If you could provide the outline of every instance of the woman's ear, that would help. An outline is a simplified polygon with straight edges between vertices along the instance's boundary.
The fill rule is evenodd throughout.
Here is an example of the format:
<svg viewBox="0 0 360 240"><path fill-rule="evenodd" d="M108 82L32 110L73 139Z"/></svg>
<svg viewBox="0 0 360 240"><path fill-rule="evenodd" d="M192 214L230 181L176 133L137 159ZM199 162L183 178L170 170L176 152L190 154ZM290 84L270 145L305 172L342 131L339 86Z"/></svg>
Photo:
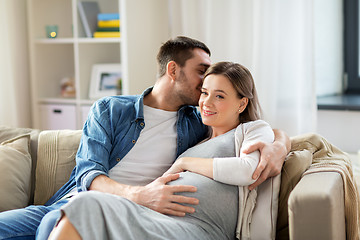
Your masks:
<svg viewBox="0 0 360 240"><path fill-rule="evenodd" d="M167 75L173 80L177 79L176 78L176 71L177 65L175 61L170 61L169 63L168 61L167 68Z"/></svg>
<svg viewBox="0 0 360 240"><path fill-rule="evenodd" d="M242 113L246 108L248 104L248 98L246 97L244 97L240 99L240 104L238 112L239 110L239 113Z"/></svg>

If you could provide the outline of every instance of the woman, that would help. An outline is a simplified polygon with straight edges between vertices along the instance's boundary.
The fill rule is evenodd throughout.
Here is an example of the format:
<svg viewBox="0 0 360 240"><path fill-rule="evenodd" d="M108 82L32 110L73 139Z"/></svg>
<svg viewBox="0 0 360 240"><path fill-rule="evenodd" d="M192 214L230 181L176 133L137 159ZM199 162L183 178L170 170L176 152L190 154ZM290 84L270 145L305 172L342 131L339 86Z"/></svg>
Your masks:
<svg viewBox="0 0 360 240"><path fill-rule="evenodd" d="M260 152L254 152L248 155L241 153L241 148L255 141L272 142L274 137L271 127L260 119L260 108L253 79L249 71L239 64L227 62L222 62L212 65L205 74L199 105L203 122L210 127L209 137L204 141L183 153L168 171L163 174L180 173L181 177L169 184L194 185L198 192L181 194L196 197L200 202L195 208L195 212L182 217L164 215L117 196L94 192L83 193L76 197L67 205L62 208L63 217L50 237L61 239L101 239L105 238L126 239L231 239L249 236L249 228L252 211L255 203L256 191L249 192L247 186L254 182L252 175L259 161Z"/></svg>

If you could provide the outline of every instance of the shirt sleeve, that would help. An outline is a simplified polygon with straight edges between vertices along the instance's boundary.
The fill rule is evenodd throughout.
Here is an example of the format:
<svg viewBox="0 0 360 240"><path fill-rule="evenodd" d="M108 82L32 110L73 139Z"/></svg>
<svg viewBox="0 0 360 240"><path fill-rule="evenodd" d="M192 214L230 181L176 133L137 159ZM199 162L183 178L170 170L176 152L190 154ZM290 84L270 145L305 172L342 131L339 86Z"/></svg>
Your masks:
<svg viewBox="0 0 360 240"><path fill-rule="evenodd" d="M91 184L94 178L100 175L104 175L108 176L109 166L109 160L112 143L112 139L111 126L109 112L106 102L99 100L92 107L87 120L84 126L80 145L76 157L76 173L75 178L78 191L87 191Z"/></svg>
<svg viewBox="0 0 360 240"><path fill-rule="evenodd" d="M269 124L262 120L256 120L248 123L240 124L235 131L236 156L237 157L218 158L214 158L213 165L213 172L214 180L228 184L242 186L248 186L257 180L252 179L252 176L259 162L260 157L260 153L258 150L248 154L241 153L243 148L256 142L261 141L270 143L274 141L274 134L272 129Z"/></svg>

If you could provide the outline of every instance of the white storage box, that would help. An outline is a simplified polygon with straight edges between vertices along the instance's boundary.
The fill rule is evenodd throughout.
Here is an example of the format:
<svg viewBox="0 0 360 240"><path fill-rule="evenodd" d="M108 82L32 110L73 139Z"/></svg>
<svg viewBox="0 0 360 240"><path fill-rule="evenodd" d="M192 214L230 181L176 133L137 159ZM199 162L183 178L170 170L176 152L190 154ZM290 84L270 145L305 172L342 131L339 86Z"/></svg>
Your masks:
<svg viewBox="0 0 360 240"><path fill-rule="evenodd" d="M41 104L40 107L40 116L41 128L45 130L45 129L50 130L56 130L67 129L76 130L76 106L74 105L68 105L46 104Z"/></svg>

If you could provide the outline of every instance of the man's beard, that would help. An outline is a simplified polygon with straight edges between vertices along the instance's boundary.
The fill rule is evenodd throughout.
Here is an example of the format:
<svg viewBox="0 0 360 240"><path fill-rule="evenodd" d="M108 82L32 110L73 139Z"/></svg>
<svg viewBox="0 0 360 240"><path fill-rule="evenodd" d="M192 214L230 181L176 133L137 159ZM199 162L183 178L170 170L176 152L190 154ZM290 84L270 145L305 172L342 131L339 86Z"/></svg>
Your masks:
<svg viewBox="0 0 360 240"><path fill-rule="evenodd" d="M181 85L182 86L178 88L178 96L179 100L184 104L181 105L189 105L198 106L198 102L200 95L200 93L201 85L196 88L197 89L193 89L187 84L189 83L188 79L182 70L181 69L179 79L177 79L179 85Z"/></svg>

